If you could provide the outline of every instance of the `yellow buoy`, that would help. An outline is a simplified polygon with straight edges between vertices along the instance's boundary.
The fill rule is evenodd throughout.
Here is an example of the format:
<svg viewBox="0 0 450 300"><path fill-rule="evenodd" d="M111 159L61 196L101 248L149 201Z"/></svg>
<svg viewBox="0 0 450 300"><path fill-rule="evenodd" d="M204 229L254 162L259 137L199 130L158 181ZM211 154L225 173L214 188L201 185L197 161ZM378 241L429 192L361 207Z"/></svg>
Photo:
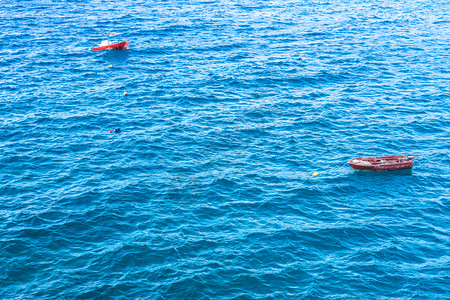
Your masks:
<svg viewBox="0 0 450 300"><path fill-rule="evenodd" d="M112 67L112 65L109 65L109 67Z"/></svg>
<svg viewBox="0 0 450 300"><path fill-rule="evenodd" d="M315 172L311 175L316 176L320 175L319 174L318 172Z"/></svg>

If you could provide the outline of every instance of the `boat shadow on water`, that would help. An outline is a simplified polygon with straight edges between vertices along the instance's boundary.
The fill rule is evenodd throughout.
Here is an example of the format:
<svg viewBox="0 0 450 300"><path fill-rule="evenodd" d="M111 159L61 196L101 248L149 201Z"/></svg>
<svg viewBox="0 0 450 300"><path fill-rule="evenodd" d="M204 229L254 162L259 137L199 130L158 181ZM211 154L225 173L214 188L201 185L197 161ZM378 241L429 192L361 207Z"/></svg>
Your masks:
<svg viewBox="0 0 450 300"><path fill-rule="evenodd" d="M400 169L402 170L384 171L373 171L359 170L355 170L355 174L358 176L369 176L367 177L380 176L388 177L393 176L407 176L412 175L412 169Z"/></svg>
<svg viewBox="0 0 450 300"><path fill-rule="evenodd" d="M110 49L110 50L99 51L103 57L107 59L112 62L116 61L117 62L122 61L126 61L129 57L129 51L127 50L114 49Z"/></svg>

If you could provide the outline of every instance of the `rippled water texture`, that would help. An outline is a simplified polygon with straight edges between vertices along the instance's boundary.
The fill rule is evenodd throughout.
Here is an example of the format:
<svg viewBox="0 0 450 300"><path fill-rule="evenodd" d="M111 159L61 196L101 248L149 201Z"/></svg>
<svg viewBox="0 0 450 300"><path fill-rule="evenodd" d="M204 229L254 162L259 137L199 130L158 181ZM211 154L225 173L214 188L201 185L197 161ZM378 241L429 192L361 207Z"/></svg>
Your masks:
<svg viewBox="0 0 450 300"><path fill-rule="evenodd" d="M448 298L450 293L449 200L449 65L449 1L169 1L2 1L0 10L0 298L134 298L165 299ZM414 168L408 172L355 172L345 163L352 157L396 154L416 156ZM130 51L88 51L112 30L130 40ZM119 126L122 133L109 133Z"/></svg>

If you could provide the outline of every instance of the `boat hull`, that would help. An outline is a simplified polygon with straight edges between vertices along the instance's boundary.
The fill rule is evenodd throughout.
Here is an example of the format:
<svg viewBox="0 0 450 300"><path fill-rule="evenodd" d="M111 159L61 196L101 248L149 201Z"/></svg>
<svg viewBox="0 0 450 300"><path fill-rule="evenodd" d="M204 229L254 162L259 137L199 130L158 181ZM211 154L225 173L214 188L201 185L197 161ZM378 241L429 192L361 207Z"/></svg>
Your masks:
<svg viewBox="0 0 450 300"><path fill-rule="evenodd" d="M116 49L122 50L127 49L128 51L129 47L129 42L127 39L126 41L109 45L96 47L91 48L95 51L105 50Z"/></svg>
<svg viewBox="0 0 450 300"><path fill-rule="evenodd" d="M348 162L351 167L356 170L375 171L390 171L406 169L411 169L414 163L412 159L415 158L412 156L408 157L404 156L384 156L380 157L361 157L352 159Z"/></svg>

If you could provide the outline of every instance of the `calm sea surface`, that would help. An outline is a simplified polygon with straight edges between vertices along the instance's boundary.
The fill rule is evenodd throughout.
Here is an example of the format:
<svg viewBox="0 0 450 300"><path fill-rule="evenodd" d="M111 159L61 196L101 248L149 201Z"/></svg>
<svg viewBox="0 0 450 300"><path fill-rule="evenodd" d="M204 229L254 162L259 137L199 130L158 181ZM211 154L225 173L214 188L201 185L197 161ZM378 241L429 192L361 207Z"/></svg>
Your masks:
<svg viewBox="0 0 450 300"><path fill-rule="evenodd" d="M25 1L1 0L0 13L0 299L128 298L155 299L235 299L448 298L450 294L450 16L450 2L442 0L382 1L252 1L248 0L202 1ZM346 163L352 157L396 154L416 156L413 170L408 172L354 172ZM131 43L128 51L91 51L109 32L120 32ZM109 132L120 127L121 133Z"/></svg>

